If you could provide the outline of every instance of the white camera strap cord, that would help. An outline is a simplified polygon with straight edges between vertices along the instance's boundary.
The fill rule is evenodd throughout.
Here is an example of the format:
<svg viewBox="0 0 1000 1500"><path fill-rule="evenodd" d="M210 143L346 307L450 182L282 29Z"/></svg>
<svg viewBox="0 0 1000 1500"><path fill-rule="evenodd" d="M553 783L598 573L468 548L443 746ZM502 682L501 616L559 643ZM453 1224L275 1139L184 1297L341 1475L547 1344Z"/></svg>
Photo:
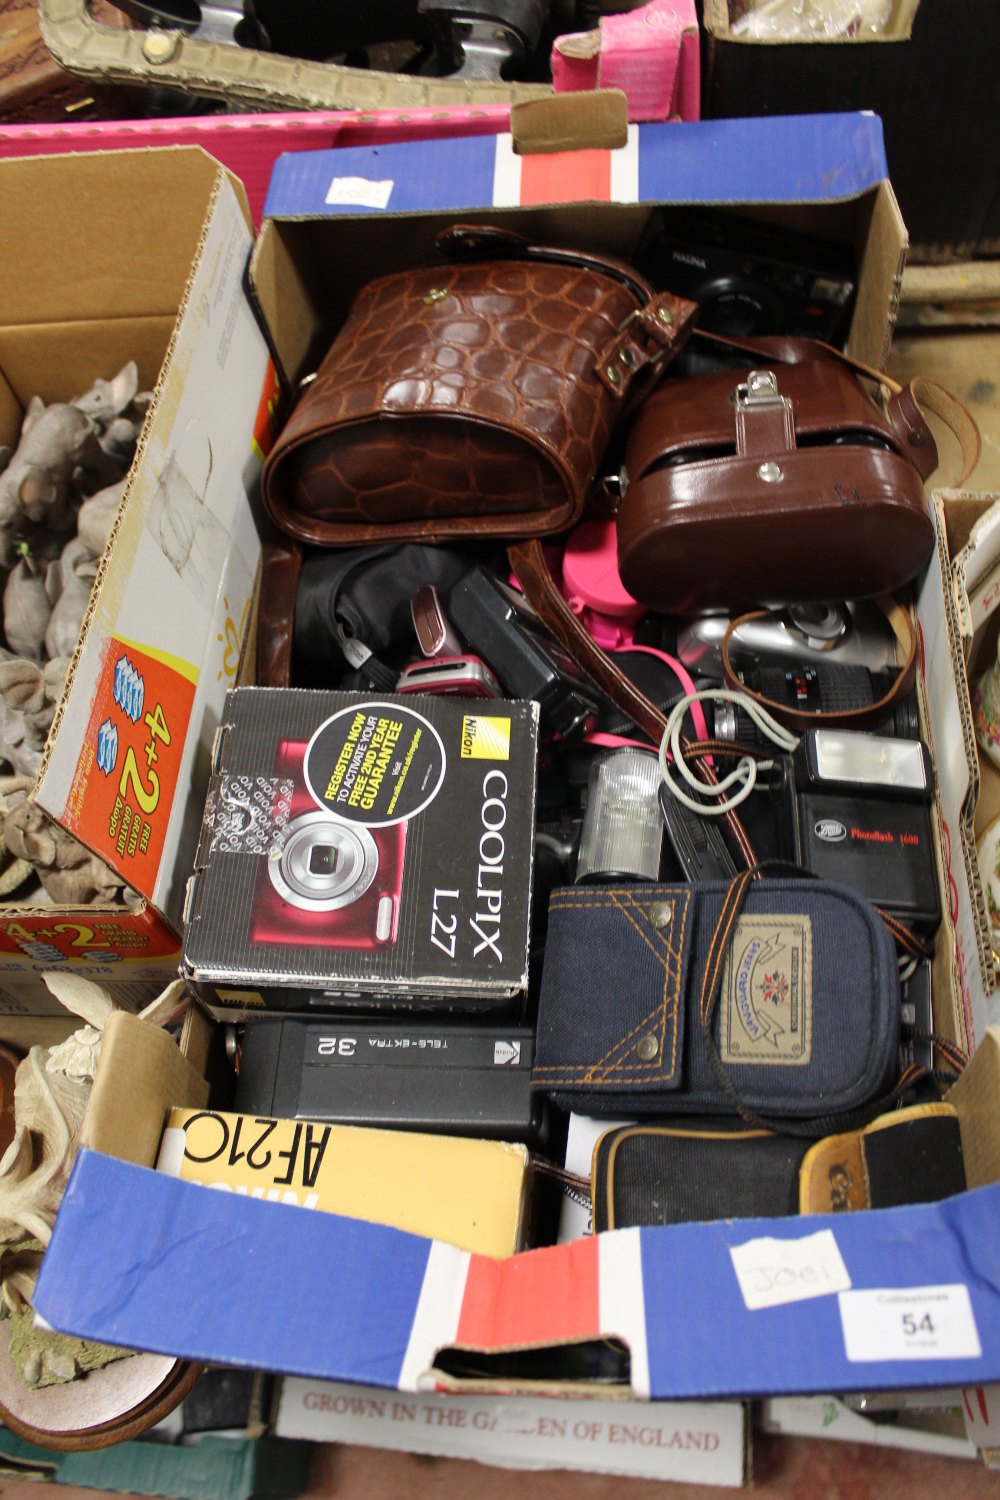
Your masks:
<svg viewBox="0 0 1000 1500"><path fill-rule="evenodd" d="M702 782L686 764L682 744L682 727L684 718L693 703L727 702L743 708L763 735L783 753L791 752L799 742L799 737L784 727L747 694L732 689L719 687L686 694L671 709L659 746L658 757L662 779L671 794L690 810L702 816L721 816L734 809L749 797L757 782L758 770L770 770L774 764L774 760L760 760L750 755L742 756L733 770L711 787ZM679 776L690 790L681 785L675 776Z"/></svg>

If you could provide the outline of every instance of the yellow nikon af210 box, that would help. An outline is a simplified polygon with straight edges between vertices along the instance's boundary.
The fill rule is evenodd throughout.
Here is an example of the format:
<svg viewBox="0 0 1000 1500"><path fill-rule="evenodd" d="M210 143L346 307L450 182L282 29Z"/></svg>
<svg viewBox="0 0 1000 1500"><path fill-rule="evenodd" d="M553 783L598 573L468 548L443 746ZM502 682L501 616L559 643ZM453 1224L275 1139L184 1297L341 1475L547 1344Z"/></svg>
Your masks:
<svg viewBox="0 0 1000 1500"><path fill-rule="evenodd" d="M409 1132L359 1128L192 1109L171 1110L158 1157L158 1168L185 1180L267 1201L300 1206L388 1225L494 1257L508 1256L521 1248L526 1217L527 1147L520 1145Z"/></svg>
<svg viewBox="0 0 1000 1500"><path fill-rule="evenodd" d="M304 1014L345 1008L507 1012L526 987L533 838L538 704L531 702L240 687L228 695L219 732L196 867L187 891L181 973L218 1018L236 1019L265 1009Z"/></svg>

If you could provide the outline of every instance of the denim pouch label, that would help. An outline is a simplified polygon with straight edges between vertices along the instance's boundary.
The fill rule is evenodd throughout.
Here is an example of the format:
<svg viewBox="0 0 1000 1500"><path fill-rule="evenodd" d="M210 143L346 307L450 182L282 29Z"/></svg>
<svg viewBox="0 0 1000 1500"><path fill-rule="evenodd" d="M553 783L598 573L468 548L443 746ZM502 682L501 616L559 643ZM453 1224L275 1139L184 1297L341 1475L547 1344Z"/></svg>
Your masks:
<svg viewBox="0 0 1000 1500"><path fill-rule="evenodd" d="M553 891L543 960L532 1084L577 1113L624 1117L687 1113L736 1113L739 1104L764 1116L813 1118L863 1107L889 1089L898 1072L900 1001L896 948L872 904L846 887L818 879L793 877L752 881L717 969L710 961L714 935L724 917L727 882L577 886ZM711 973L718 974L718 1004L711 1006ZM716 1071L720 1060L732 1089L727 1092ZM703 1029L709 1016L711 1043Z"/></svg>
<svg viewBox="0 0 1000 1500"><path fill-rule="evenodd" d="M753 1062L763 1066L808 1066L812 1055L812 925L809 916L775 916L767 917L743 916L738 920L722 976L722 1009L719 1050L725 1063Z"/></svg>

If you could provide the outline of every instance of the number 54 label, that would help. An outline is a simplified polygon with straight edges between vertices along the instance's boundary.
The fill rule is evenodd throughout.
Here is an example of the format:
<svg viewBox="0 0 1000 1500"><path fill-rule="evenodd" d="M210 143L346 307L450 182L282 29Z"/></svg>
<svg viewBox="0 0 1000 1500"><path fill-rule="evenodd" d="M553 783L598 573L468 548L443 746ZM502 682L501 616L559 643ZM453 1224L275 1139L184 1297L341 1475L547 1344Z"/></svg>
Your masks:
<svg viewBox="0 0 1000 1500"><path fill-rule="evenodd" d="M968 1290L963 1283L934 1286L853 1290L839 1293L840 1312L847 1359L853 1362L978 1358L982 1351Z"/></svg>

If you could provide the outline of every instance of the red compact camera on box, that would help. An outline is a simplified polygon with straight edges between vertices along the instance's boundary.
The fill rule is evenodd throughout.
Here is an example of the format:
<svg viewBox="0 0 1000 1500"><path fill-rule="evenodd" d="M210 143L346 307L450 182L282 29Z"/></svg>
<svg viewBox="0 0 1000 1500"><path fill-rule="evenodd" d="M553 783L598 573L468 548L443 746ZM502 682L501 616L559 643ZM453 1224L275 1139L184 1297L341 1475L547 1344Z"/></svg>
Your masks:
<svg viewBox="0 0 1000 1500"><path fill-rule="evenodd" d="M340 820L317 805L305 785L303 770L305 742L281 741L273 770L279 784L279 800L283 801L281 783L293 782L283 840L262 865L255 895L251 935L253 941L298 946L323 946L371 951L397 940L406 835L406 822L376 828Z"/></svg>

